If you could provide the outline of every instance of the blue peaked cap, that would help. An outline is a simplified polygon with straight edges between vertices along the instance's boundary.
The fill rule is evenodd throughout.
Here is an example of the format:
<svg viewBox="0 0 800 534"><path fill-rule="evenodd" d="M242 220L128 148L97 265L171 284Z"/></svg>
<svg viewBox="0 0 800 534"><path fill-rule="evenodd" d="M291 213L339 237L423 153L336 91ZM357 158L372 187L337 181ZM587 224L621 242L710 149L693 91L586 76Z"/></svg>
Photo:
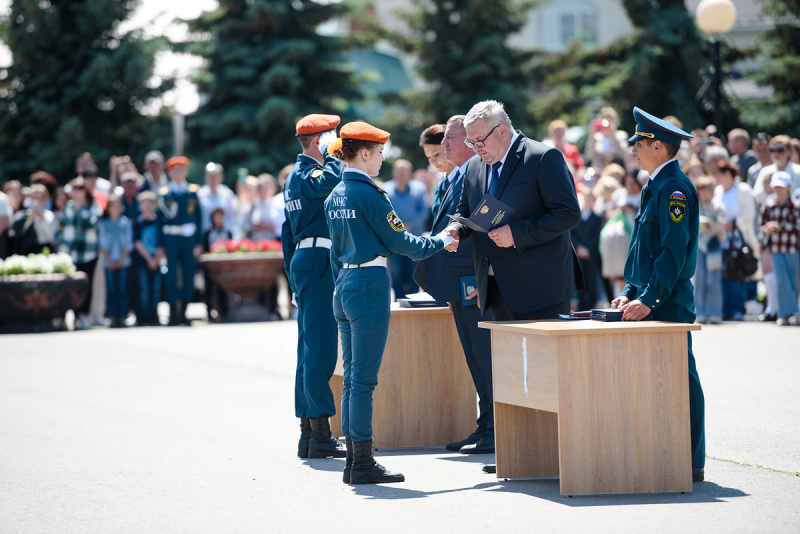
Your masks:
<svg viewBox="0 0 800 534"><path fill-rule="evenodd" d="M635 106L633 112L634 118L637 124L635 133L629 140L630 143L646 139L656 140L680 146L683 139L692 139L692 135L678 128L674 125L664 120L654 116Z"/></svg>

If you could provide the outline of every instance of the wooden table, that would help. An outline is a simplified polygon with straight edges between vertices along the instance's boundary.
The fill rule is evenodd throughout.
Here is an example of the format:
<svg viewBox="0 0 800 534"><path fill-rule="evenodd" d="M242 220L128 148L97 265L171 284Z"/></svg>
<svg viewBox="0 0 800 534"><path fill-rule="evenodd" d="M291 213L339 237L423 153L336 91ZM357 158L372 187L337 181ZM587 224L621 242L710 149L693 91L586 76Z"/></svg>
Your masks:
<svg viewBox="0 0 800 534"><path fill-rule="evenodd" d="M688 378L687 331L700 330L699 325L650 321L636 322L562 321L484 322L479 325L492 330L493 376L497 478L560 476L561 495L670 492L692 492Z"/></svg>
<svg viewBox="0 0 800 534"><path fill-rule="evenodd" d="M477 416L477 399L475 389L458 336L452 314L447 307L427 308L400 308L393 303L387 342L373 398L373 432L374 448L438 447L464 438L475 430ZM341 349L335 372L330 382L338 412L341 404L343 371ZM334 435L341 435L341 421L338 413L330 420Z"/></svg>

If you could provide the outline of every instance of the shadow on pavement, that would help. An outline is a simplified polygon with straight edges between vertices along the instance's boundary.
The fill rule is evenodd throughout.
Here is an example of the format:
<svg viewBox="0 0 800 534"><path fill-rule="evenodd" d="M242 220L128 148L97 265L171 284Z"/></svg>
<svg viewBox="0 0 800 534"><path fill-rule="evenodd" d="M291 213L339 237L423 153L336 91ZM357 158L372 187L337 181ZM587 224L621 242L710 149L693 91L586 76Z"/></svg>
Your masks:
<svg viewBox="0 0 800 534"><path fill-rule="evenodd" d="M321 459L302 459L303 463L307 466L315 470L333 472L343 472L345 464L345 458L323 458Z"/></svg>
<svg viewBox="0 0 800 534"><path fill-rule="evenodd" d="M616 495L561 496L559 486L559 481L557 477L550 478L518 480L498 480L492 491L497 491L528 495L532 497L541 498L556 503L574 507L669 504L704 503L726 502L730 498L749 496L739 489L723 487L708 481L694 484L693 493L620 494Z"/></svg>

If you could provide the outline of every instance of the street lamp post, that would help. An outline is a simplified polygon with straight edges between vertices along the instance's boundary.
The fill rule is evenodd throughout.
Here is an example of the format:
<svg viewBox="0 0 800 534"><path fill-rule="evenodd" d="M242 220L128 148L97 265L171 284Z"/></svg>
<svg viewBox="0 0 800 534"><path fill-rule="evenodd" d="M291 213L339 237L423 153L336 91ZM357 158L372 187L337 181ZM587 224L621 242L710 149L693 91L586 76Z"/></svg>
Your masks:
<svg viewBox="0 0 800 534"><path fill-rule="evenodd" d="M713 80L714 96L713 103L714 123L717 128L718 135L722 135L722 74L720 48L720 39L719 35L727 32L733 27L736 17L736 9L731 0L702 0L697 7L695 13L697 22L700 29L711 36L711 57L713 68Z"/></svg>

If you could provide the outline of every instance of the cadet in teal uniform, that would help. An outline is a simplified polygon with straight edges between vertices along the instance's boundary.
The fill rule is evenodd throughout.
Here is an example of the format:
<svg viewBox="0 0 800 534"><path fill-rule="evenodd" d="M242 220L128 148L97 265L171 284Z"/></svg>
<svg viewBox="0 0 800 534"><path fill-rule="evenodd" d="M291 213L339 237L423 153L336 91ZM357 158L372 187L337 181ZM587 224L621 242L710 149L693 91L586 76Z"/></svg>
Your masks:
<svg viewBox="0 0 800 534"><path fill-rule="evenodd" d="M329 383L335 368L337 357L337 327L332 308L334 282L330 262L331 241L324 211L324 201L336 185L340 183L344 165L333 156L321 154L328 142L336 138L335 129L340 121L339 116L314 114L303 118L296 124L296 133L303 150L287 179L283 189L286 216L281 236L285 267L298 309L297 323L298 331L297 364L295 390L295 413L301 420L301 434L298 446L298 457L305 458L345 457L345 446L331 435L329 417L335 414L335 405Z"/></svg>
<svg viewBox="0 0 800 534"><path fill-rule="evenodd" d="M164 166L171 179L170 185L160 188L158 202L163 231L163 241L160 245L162 254L167 258L167 272L165 276L165 295L170 308L170 325L189 324L185 314L186 308L192 298L196 259L203 252L203 245L201 209L197 195L198 186L187 183L189 160L183 156L170 158ZM178 286L178 268L182 271L182 286Z"/></svg>
<svg viewBox="0 0 800 534"><path fill-rule="evenodd" d="M655 320L684 323L695 322L694 293L691 278L695 272L699 226L699 204L695 187L681 170L675 157L682 141L693 136L635 107L634 117L637 123L635 135L629 141L635 143L633 153L639 161L642 169L650 172L650 182L642 189L641 206L636 216L624 271L626 284L621 296L612 301L612 307L623 310L623 320L639 321L651 314ZM691 333L688 333L688 353L692 471L693 481L702 481L704 477L705 449L704 418L704 398L692 349Z"/></svg>
<svg viewBox="0 0 800 534"><path fill-rule="evenodd" d="M388 256L394 253L404 254L415 260L424 259L443 249L447 240L447 250L453 251L459 242L440 236L425 238L408 234L384 192L370 178L378 175L383 159L383 147L390 134L362 122L352 122L342 127L340 135L328 148L328 152L348 164L342 180L325 202L325 210L331 237L336 283L333 304L342 346L344 374L341 411L342 427L347 447L347 458L343 479L345 483L403 482L403 474L388 471L374 460L372 452L372 396L387 339L390 315L390 280L386 266Z"/></svg>

